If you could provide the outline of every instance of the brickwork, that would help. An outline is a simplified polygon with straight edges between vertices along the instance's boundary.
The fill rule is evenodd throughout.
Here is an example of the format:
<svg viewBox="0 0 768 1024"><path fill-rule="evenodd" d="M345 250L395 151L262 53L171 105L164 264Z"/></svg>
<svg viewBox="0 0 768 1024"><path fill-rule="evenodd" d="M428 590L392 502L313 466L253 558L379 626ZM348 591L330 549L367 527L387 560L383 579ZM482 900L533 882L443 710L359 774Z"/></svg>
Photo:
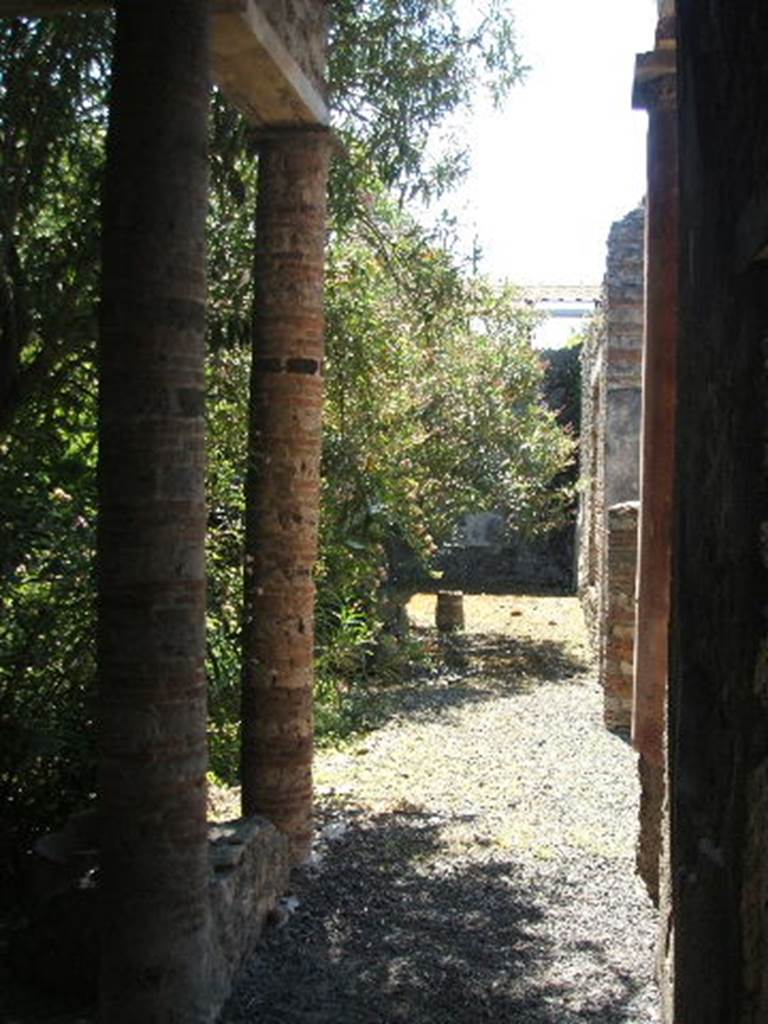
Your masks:
<svg viewBox="0 0 768 1024"><path fill-rule="evenodd" d="M605 601L603 637L604 652L603 657L604 715L608 728L625 728L629 725L631 713L635 620L635 607L634 596L637 544L638 502L628 502L608 508L605 567Z"/></svg>
<svg viewBox="0 0 768 1024"><path fill-rule="evenodd" d="M213 1017L229 995L230 989L252 954L270 914L274 913L277 902L289 888L290 860L289 841L266 819L254 817L209 826L211 924L209 957L210 969L210 999Z"/></svg>
<svg viewBox="0 0 768 1024"><path fill-rule="evenodd" d="M609 518L611 507L637 501L639 490L639 454L643 304L644 209L638 208L611 226L601 307L587 335L582 356L581 491L579 543L579 590L592 641L599 658L599 674L606 693L605 720L612 727L629 728L631 715L631 677L633 624L634 564L629 568L625 547L627 514L615 514L616 540L612 546ZM616 608L620 593L628 618L615 633L609 631L610 608ZM611 558L619 568L620 579L612 581ZM616 666L629 664L629 678L624 670ZM628 661L624 658L628 644L630 651Z"/></svg>
<svg viewBox="0 0 768 1024"><path fill-rule="evenodd" d="M99 773L102 918L100 1019L115 1024L177 1019L196 1024L205 1019L207 999L204 971L209 915L206 821L205 532L205 221L208 183L207 140L209 97L208 7L202 0L173 0L156 6L146 1L118 5L104 197L103 260L99 362L99 518L96 567L98 581Z"/></svg>
<svg viewBox="0 0 768 1024"><path fill-rule="evenodd" d="M314 645L314 585L312 573L317 552L322 426L324 332L323 285L326 220L326 183L332 145L328 133L303 131L278 134L261 145L256 243L256 291L251 382L249 454L246 498L243 651L242 750L243 814L262 814L292 838L296 861L308 856L311 841Z"/></svg>

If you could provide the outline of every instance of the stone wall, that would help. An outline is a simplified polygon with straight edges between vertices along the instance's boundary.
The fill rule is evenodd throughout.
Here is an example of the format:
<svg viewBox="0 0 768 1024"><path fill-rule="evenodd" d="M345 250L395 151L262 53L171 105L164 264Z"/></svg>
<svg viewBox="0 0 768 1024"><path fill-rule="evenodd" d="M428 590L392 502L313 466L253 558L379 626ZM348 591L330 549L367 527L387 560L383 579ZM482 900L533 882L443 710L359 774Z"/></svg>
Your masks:
<svg viewBox="0 0 768 1024"><path fill-rule="evenodd" d="M460 530L460 542L443 547L435 561L436 566L442 573L441 586L472 592L508 593L524 587L569 591L573 588L573 525L547 533L540 537L528 538L506 531L504 517L495 513L480 513L464 517Z"/></svg>
<svg viewBox="0 0 768 1024"><path fill-rule="evenodd" d="M279 898L287 891L290 871L290 850L287 838L263 818L252 817L209 826L211 869L210 889L211 911L210 951L211 1001L215 1011L223 1004L254 950L269 915L273 912Z"/></svg>
<svg viewBox="0 0 768 1024"><path fill-rule="evenodd" d="M602 441L604 418L604 374L605 316L602 308L596 314L587 331L582 351L582 392L579 469L580 473L580 487L578 533L578 588L593 648L598 653L600 648L600 582L603 574L604 501L603 497L604 445Z"/></svg>
<svg viewBox="0 0 768 1024"><path fill-rule="evenodd" d="M33 989L46 991L85 1006L95 1002L99 971L101 891L98 882L98 816L92 811L73 816L61 831L39 838L26 864L26 884L21 897L27 908L27 924L15 932L10 958L16 976ZM209 909L205 954L207 1021L215 1020L252 953L269 918L289 886L290 852L288 839L266 820L257 816L209 825Z"/></svg>
<svg viewBox="0 0 768 1024"><path fill-rule="evenodd" d="M768 1019L768 669L765 610L768 599L766 568L766 343L768 336L768 190L768 7L762 2L678 2L681 238L675 513L669 702L669 746L672 904L674 919L674 1019L680 1024L757 1024Z"/></svg>
<svg viewBox="0 0 768 1024"><path fill-rule="evenodd" d="M626 728L630 725L631 687L627 698L625 677L620 687L614 665L625 663L626 648L632 637L608 632L608 610L612 592L615 606L618 588L624 592L623 599L632 601L634 574L622 559L621 582L610 583L608 511L611 506L637 501L639 490L639 472L643 306L644 211L640 207L612 226L608 239L607 260L601 307L587 335L582 354L582 398L578 575L579 590L594 648L598 654L600 679L606 690L606 720L614 727ZM618 548L625 554L625 516L616 514ZM628 615L622 629L628 629L633 616Z"/></svg>
<svg viewBox="0 0 768 1024"><path fill-rule="evenodd" d="M638 502L628 502L614 505L608 508L605 567L605 618L602 634L603 654L604 720L609 729L626 729L631 723L633 678L633 654L635 627L635 603L634 599L637 552Z"/></svg>

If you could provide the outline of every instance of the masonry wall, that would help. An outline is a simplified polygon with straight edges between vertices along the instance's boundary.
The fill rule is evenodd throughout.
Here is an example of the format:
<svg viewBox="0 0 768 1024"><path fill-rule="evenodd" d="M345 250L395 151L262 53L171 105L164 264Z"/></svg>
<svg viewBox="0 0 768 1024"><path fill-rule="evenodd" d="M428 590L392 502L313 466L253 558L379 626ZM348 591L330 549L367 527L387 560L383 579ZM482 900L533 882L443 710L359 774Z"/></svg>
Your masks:
<svg viewBox="0 0 768 1024"><path fill-rule="evenodd" d="M605 568L605 595L604 624L601 638L604 650L601 660L603 666L604 714L606 725L612 729L626 729L631 722L634 639L635 629L635 606L634 595L637 554L638 520L638 502L627 502L613 505L608 509Z"/></svg>
<svg viewBox="0 0 768 1024"><path fill-rule="evenodd" d="M644 211L640 207L612 226L609 236L601 310L588 333L582 356L581 496L579 518L579 591L593 644L599 659L599 675L606 692L605 715L610 728L629 728L631 714L631 671L627 673L627 650L631 645L629 608L634 609L634 563L628 564L627 516L617 513L609 530L609 508L638 499L639 476L643 286ZM609 618L621 604L627 617L620 630L609 629Z"/></svg>
<svg viewBox="0 0 768 1024"><path fill-rule="evenodd" d="M669 729L672 906L674 929L674 1020L680 1024L754 1024L768 1020L768 663L766 641L766 426L765 364L768 338L768 265L759 257L768 242L768 4L742 0L681 1L678 6L681 213L680 330L678 363L676 520L674 544Z"/></svg>

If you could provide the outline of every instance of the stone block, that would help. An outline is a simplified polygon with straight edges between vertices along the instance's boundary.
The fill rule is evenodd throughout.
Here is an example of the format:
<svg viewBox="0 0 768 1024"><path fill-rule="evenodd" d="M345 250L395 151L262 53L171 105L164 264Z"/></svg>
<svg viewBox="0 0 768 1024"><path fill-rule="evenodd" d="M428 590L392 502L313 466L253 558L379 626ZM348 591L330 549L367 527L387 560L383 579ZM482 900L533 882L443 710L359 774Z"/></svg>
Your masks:
<svg viewBox="0 0 768 1024"><path fill-rule="evenodd" d="M31 910L27 924L13 933L11 964L15 976L32 988L87 1005L95 1002L100 959L100 897L94 814L74 816L61 832L46 836L37 843L29 865ZM257 817L209 825L210 877L210 918L208 934L209 1021L215 1020L260 937L267 918L289 886L289 841L267 820Z"/></svg>
<svg viewBox="0 0 768 1024"><path fill-rule="evenodd" d="M212 1003L217 1009L223 1005L235 980L254 951L268 916L288 887L290 868L290 850L287 838L265 819L256 816L210 826L210 860L211 868L210 891L211 919L210 946L210 970Z"/></svg>

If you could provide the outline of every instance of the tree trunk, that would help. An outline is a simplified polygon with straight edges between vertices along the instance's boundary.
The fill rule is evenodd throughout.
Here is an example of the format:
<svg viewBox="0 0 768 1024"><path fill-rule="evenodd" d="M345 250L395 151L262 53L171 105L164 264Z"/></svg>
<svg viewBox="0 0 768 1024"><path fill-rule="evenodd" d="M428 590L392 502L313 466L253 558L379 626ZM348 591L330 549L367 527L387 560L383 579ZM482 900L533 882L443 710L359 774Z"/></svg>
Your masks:
<svg viewBox="0 0 768 1024"><path fill-rule="evenodd" d="M296 862L307 859L311 843L313 724L314 597L313 567L317 551L323 387L323 274L326 225L326 190L330 145L327 131L289 131L275 134L263 143L260 160L255 267L256 282L246 503L245 604L243 639L242 763L243 814L263 813L290 837Z"/></svg>
<svg viewBox="0 0 768 1024"><path fill-rule="evenodd" d="M104 207L103 270L100 352L98 571L103 924L100 1019L111 1024L207 1021L205 959L208 934L208 859L206 825L206 702L204 664L204 421L205 219L207 200L208 0L124 0L118 4Z"/></svg>

